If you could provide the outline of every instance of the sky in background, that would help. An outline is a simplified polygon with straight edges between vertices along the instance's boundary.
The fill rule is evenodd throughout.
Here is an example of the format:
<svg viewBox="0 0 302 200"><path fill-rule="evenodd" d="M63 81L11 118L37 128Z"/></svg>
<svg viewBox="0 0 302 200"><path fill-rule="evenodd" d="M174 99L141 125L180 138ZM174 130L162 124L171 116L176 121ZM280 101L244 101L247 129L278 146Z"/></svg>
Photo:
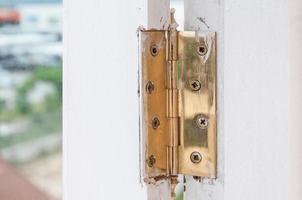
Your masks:
<svg viewBox="0 0 302 200"><path fill-rule="evenodd" d="M0 6L12 6L22 4L37 3L62 3L62 0L0 0Z"/></svg>

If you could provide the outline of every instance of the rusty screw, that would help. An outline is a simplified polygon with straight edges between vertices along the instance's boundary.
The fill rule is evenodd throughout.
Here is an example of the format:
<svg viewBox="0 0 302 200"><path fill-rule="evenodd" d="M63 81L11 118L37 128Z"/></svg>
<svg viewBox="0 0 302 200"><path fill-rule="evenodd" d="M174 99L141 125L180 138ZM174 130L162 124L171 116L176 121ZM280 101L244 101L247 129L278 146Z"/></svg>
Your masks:
<svg viewBox="0 0 302 200"><path fill-rule="evenodd" d="M157 56L159 51L158 50L158 49L157 45L152 45L150 49L150 51L152 56Z"/></svg>
<svg viewBox="0 0 302 200"><path fill-rule="evenodd" d="M191 90L196 91L200 90L201 86L201 84L199 80L190 80L189 84L191 89Z"/></svg>
<svg viewBox="0 0 302 200"><path fill-rule="evenodd" d="M154 119L153 117L152 124L153 129L157 129L160 125L160 121L156 116Z"/></svg>
<svg viewBox="0 0 302 200"><path fill-rule="evenodd" d="M207 47L203 44L197 46L197 51L199 55L204 56L207 52L208 51Z"/></svg>
<svg viewBox="0 0 302 200"><path fill-rule="evenodd" d="M153 83L150 81L146 84L146 90L148 94L150 94L154 91L155 87Z"/></svg>
<svg viewBox="0 0 302 200"><path fill-rule="evenodd" d="M153 155L149 156L149 157L146 161L146 162L148 166L149 167L153 167L156 162L156 159L154 155Z"/></svg>
<svg viewBox="0 0 302 200"><path fill-rule="evenodd" d="M202 115L198 115L196 118L196 122L197 126L201 129L205 129L207 128L209 123L207 118L206 117Z"/></svg>
<svg viewBox="0 0 302 200"><path fill-rule="evenodd" d="M202 158L201 154L200 153L195 151L195 152L192 153L190 157L191 161L196 164L201 162Z"/></svg>
<svg viewBox="0 0 302 200"><path fill-rule="evenodd" d="M193 179L198 182L201 182L202 181L202 177L200 176L193 176Z"/></svg>

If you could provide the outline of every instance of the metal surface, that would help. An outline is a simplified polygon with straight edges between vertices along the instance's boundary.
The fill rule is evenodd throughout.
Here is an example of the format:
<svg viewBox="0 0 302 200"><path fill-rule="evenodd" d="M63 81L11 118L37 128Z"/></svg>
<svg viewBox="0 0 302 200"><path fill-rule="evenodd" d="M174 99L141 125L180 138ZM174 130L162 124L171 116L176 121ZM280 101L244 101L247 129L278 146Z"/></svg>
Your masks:
<svg viewBox="0 0 302 200"><path fill-rule="evenodd" d="M211 33L210 35L198 36L196 32L179 32L178 48L179 88L181 92L180 96L179 105L181 111L180 130L179 163L179 173L187 175L215 178L216 176L216 92L216 37L215 33ZM192 91L190 87L186 83L192 79L196 79L201 83L201 87L199 91ZM198 163L192 163L190 157L193 152L199 152L202 157L202 161ZM205 52L205 54L201 54L200 52Z"/></svg>
<svg viewBox="0 0 302 200"><path fill-rule="evenodd" d="M160 121L156 116L154 119L153 117L152 123L152 127L153 129L157 129L160 125Z"/></svg>
<svg viewBox="0 0 302 200"><path fill-rule="evenodd" d="M202 157L200 153L198 152L193 152L190 157L191 161L196 164L201 162L202 161Z"/></svg>
<svg viewBox="0 0 302 200"><path fill-rule="evenodd" d="M143 122L143 139L145 167L144 174L145 178L158 179L175 177L177 174L181 174L212 178L216 178L216 63L216 34L212 33L200 36L195 32L179 32L173 29L168 31L141 31L141 54L142 58L141 73L142 108L143 108L142 118Z"/></svg>
<svg viewBox="0 0 302 200"><path fill-rule="evenodd" d="M142 129L143 133L143 146L144 150L143 155L146 162L144 170L144 176L149 178L166 175L168 161L167 154L167 147L169 144L169 125L167 115L167 95L166 88L167 66L166 48L167 44L166 33L165 31L144 31L140 33L141 35L141 49L142 53L141 55L142 59L141 74L141 89L143 114L142 115L143 125ZM150 157L156 158L156 161L150 165Z"/></svg>
<svg viewBox="0 0 302 200"><path fill-rule="evenodd" d="M207 117L201 114L200 114L196 116L194 120L197 126L201 129L207 129L208 127L209 122L208 121Z"/></svg>
<svg viewBox="0 0 302 200"><path fill-rule="evenodd" d="M198 44L196 49L198 54L202 56L206 55L206 54L208 50L207 46L204 44Z"/></svg>
<svg viewBox="0 0 302 200"><path fill-rule="evenodd" d="M156 159L154 155L153 155L149 156L149 157L146 161L146 162L148 166L149 167L153 167L156 162Z"/></svg>
<svg viewBox="0 0 302 200"><path fill-rule="evenodd" d="M154 85L151 81L147 81L149 82L146 84L146 91L149 93L147 94L151 94L154 90Z"/></svg>
<svg viewBox="0 0 302 200"><path fill-rule="evenodd" d="M190 88L194 91L196 91L200 90L201 86L201 84L199 80L193 79L195 80L190 80L189 83L188 82Z"/></svg>

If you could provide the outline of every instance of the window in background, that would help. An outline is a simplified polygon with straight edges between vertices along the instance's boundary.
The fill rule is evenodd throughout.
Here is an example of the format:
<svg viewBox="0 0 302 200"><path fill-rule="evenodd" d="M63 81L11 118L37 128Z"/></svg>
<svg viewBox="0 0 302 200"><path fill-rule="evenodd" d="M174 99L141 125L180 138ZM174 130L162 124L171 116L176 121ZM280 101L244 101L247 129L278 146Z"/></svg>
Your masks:
<svg viewBox="0 0 302 200"><path fill-rule="evenodd" d="M58 0L0 0L0 172L0 199L10 200L18 198L23 200L42 199L61 199L61 146L62 124L62 2ZM22 194L26 196L13 196Z"/></svg>

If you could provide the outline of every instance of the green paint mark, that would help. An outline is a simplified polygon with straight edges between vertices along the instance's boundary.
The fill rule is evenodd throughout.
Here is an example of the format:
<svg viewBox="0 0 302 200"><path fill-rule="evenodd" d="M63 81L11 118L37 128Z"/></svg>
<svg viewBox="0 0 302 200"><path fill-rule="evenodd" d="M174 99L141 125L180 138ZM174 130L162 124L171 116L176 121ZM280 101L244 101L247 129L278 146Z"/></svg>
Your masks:
<svg viewBox="0 0 302 200"><path fill-rule="evenodd" d="M178 71L178 81L180 78L181 72L181 68L180 63L181 62L177 61Z"/></svg>
<svg viewBox="0 0 302 200"><path fill-rule="evenodd" d="M183 190L181 193L177 195L176 200L183 200L184 199L184 195Z"/></svg>

